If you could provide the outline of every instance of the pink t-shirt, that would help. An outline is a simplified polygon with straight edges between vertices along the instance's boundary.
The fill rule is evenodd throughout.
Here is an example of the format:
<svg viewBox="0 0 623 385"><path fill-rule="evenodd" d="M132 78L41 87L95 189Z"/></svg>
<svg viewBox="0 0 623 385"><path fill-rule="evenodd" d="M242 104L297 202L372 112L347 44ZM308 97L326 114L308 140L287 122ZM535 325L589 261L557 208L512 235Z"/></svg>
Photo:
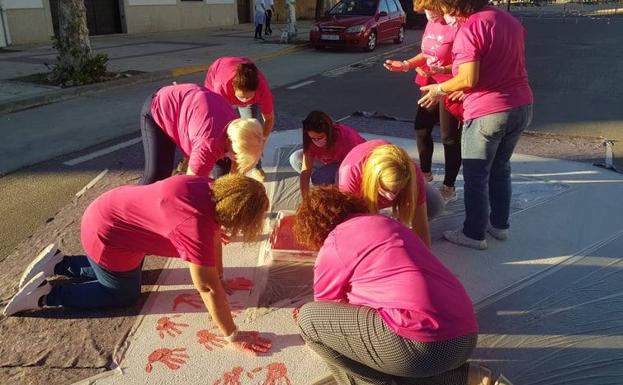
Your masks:
<svg viewBox="0 0 623 385"><path fill-rule="evenodd" d="M460 64L476 61L480 61L479 80L475 87L465 92L466 97L463 102L464 108L464 119L468 120L498 112L506 111L518 107L533 103L533 97L525 65L525 51L524 40L526 32L522 25L511 15L494 7L485 6L482 10L471 15L462 25L458 32L453 48L453 72L456 76Z"/></svg>
<svg viewBox="0 0 623 385"><path fill-rule="evenodd" d="M112 271L122 272L132 270L139 266L143 258L147 254L170 257L178 257L186 261L200 265L215 266L214 245L215 232L220 229L215 220L215 208L211 198L211 179L207 177L182 175L173 177L148 185L129 185L116 188L103 194L90 204L82 217L81 230L81 239L83 247L89 257L100 266Z"/></svg>
<svg viewBox="0 0 623 385"><path fill-rule="evenodd" d="M386 145L392 143L379 139L374 139L358 145L351 150L346 156L339 167L338 176L338 186L340 191L361 196L362 190L363 168L366 161L372 151L379 146ZM416 172L416 183L418 192L416 201L418 206L426 203L426 183L422 172L418 165L414 161L414 165ZM381 209L393 206L392 202L379 195L378 206Z"/></svg>
<svg viewBox="0 0 623 385"><path fill-rule="evenodd" d="M443 341L478 332L478 327L472 303L461 283L428 249L418 236L397 221L380 214L365 214L351 217L336 227L328 236L319 252L314 269L314 296L316 301L332 301L366 306L376 309L387 325L400 336L422 342Z"/></svg>
<svg viewBox="0 0 623 385"><path fill-rule="evenodd" d="M235 91L233 85L233 79L235 78L237 66L241 63L251 63L250 59L243 57L221 57L212 63L207 72L204 83L205 87L227 99L232 106L240 107L244 107L255 104L259 105L261 113L265 115L273 113L274 107L273 96L271 92L267 81L262 73L258 69L258 74L259 84L254 96L251 100L244 103L239 100L235 95Z"/></svg>
<svg viewBox="0 0 623 385"><path fill-rule="evenodd" d="M323 147L317 147L311 140L308 148L305 152L306 156L320 160L323 164L336 163L340 163L352 149L359 144L365 142L365 140L354 128L341 124L335 124L334 127L336 135L335 142L331 148Z"/></svg>
<svg viewBox="0 0 623 385"><path fill-rule="evenodd" d="M225 99L203 87L193 84L181 84L163 87L157 92L152 101L151 112L153 119L164 131L189 159L189 167L197 175L208 176L217 160L225 156L226 130L230 122L238 117Z"/></svg>
<svg viewBox="0 0 623 385"><path fill-rule="evenodd" d="M450 26L443 22L435 22L429 21L426 25L422 38L421 47L421 51L426 59L426 65L429 67L440 67L452 64L452 47L459 28L456 26ZM440 83L452 78L452 74L436 74L432 76L436 83Z"/></svg>

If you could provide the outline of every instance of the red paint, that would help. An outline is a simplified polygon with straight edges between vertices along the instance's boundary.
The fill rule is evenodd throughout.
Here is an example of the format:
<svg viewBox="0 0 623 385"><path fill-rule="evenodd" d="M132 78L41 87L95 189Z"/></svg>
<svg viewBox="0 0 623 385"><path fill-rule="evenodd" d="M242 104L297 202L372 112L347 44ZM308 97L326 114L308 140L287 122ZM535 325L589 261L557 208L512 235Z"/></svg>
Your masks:
<svg viewBox="0 0 623 385"><path fill-rule="evenodd" d="M199 330L196 334L198 338L198 343L204 346L208 351L212 351L216 347L220 348L224 347L227 342L221 337L217 335L206 330Z"/></svg>
<svg viewBox="0 0 623 385"><path fill-rule="evenodd" d="M175 370L179 369L186 361L190 357L185 353L186 349L184 348L176 348L172 349L164 348L160 348L152 352L148 357L148 362L145 368L146 373L151 373L153 369L153 363L160 362L166 366L170 369Z"/></svg>
<svg viewBox="0 0 623 385"><path fill-rule="evenodd" d="M183 334L180 328L184 327L188 327L189 325L185 323L177 323L172 320L172 318L177 318L182 316L178 314L171 317L161 317L157 322L156 326L156 330L161 339L164 339L165 333L172 337Z"/></svg>
<svg viewBox="0 0 623 385"><path fill-rule="evenodd" d="M235 367L229 372L225 372L220 379L215 382L214 381L214 385L241 385L240 378L241 375L244 371L242 367Z"/></svg>
<svg viewBox="0 0 623 385"><path fill-rule="evenodd" d="M185 304L193 308L198 309L204 307L204 305L200 295L197 293L184 293L179 295L174 298L172 310L176 311L177 307L183 304Z"/></svg>
<svg viewBox="0 0 623 385"><path fill-rule="evenodd" d="M228 288L232 290L250 290L253 288L254 284L253 282L245 277L236 277L231 279L227 279L225 282Z"/></svg>
<svg viewBox="0 0 623 385"><path fill-rule="evenodd" d="M291 382L287 375L287 369L284 363L273 362L266 366L267 372L265 380L263 385L291 385Z"/></svg>
<svg viewBox="0 0 623 385"><path fill-rule="evenodd" d="M280 219L271 236L271 248L279 250L299 250L312 251L314 250L299 244L296 240L293 232L293 228L296 218L293 214Z"/></svg>

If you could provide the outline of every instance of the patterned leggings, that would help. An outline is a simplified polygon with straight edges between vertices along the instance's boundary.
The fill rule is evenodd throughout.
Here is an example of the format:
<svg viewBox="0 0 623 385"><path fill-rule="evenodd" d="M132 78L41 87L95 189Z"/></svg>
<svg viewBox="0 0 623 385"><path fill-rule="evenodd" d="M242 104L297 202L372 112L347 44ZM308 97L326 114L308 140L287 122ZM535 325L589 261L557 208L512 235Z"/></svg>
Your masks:
<svg viewBox="0 0 623 385"><path fill-rule="evenodd" d="M299 325L303 338L309 347L313 350L325 361L339 385L390 385L394 384L403 385L458 385L467 383L468 366L466 362L477 343L477 334L468 335L445 341L427 343L411 340L401 337L388 328L376 310L369 307L330 302L313 302L302 306L299 315Z"/></svg>

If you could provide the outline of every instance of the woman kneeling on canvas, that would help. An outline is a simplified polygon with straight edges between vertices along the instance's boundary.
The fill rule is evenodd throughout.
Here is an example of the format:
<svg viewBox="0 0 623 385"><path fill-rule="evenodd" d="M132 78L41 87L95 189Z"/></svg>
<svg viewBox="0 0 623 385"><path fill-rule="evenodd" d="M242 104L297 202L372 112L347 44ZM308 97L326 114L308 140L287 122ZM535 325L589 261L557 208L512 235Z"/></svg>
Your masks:
<svg viewBox="0 0 623 385"><path fill-rule="evenodd" d="M384 140L372 140L361 144L352 149L341 163L339 170L339 179L338 183L340 191L353 194L362 198L366 203L370 212L375 213L382 209L391 207L395 216L403 223L411 227L430 249L431 241L428 220L438 215L444 209L444 202L440 192L426 183L423 173L410 157L405 150Z"/></svg>
<svg viewBox="0 0 623 385"><path fill-rule="evenodd" d="M294 231L300 243L320 249L315 263L313 288L315 302L305 304L298 313L298 321L303 339L325 362L339 385L367 384L470 385L487 385L491 383L491 372L484 367L466 363L476 345L478 326L471 301L462 285L411 230L397 221L384 215L369 213L364 201L351 195L342 193L332 186L313 188L298 209Z"/></svg>
<svg viewBox="0 0 623 385"><path fill-rule="evenodd" d="M269 203L263 184L246 176L231 174L214 181L207 177L197 176L176 176L148 185L130 185L119 187L105 193L90 204L82 218L81 229L81 241L87 256L66 256L52 245L42 252L28 267L21 278L19 291L2 312L8 316L24 311L38 309L44 306L59 306L71 308L94 309L128 306L136 302L141 292L141 271L145 254L180 258L187 262L192 281L213 320L232 347L252 352L267 351L271 344L253 332L239 332L232 318L223 281L223 270L221 240L221 228L232 235L241 232L245 240L250 240L260 232ZM52 285L46 280L53 275L60 275L88 280L81 283Z"/></svg>

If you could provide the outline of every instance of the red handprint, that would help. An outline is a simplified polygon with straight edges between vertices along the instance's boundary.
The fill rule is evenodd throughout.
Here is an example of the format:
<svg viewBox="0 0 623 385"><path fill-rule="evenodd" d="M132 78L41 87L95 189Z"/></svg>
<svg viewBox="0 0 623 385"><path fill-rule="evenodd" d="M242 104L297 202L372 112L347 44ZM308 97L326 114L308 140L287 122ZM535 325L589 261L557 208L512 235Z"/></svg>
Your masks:
<svg viewBox="0 0 623 385"><path fill-rule="evenodd" d="M237 350L254 355L258 353L265 353L271 350L272 345L272 341L266 338L260 337L258 331L238 331L235 340L231 344L232 347Z"/></svg>
<svg viewBox="0 0 623 385"><path fill-rule="evenodd" d="M241 385L240 377L243 372L244 371L242 367L235 367L229 372L225 372L221 378L214 382L214 385Z"/></svg>
<svg viewBox="0 0 623 385"><path fill-rule="evenodd" d="M275 362L268 364L265 368L267 371L265 379L262 385L291 385L291 382L287 375L287 369L284 363ZM264 369L263 367L258 367L248 372L247 371L247 376L252 380L256 374Z"/></svg>
<svg viewBox="0 0 623 385"><path fill-rule="evenodd" d="M227 279L225 283L229 289L234 290L250 290L253 288L254 284L252 281L245 277L235 277L237 278Z"/></svg>
<svg viewBox="0 0 623 385"><path fill-rule="evenodd" d="M164 339L165 333L172 337L182 334L180 327L187 327L190 325L183 323L178 323L174 322L171 318L182 317L178 314L171 317L162 317L157 321L156 328L161 339Z"/></svg>
<svg viewBox="0 0 623 385"><path fill-rule="evenodd" d="M148 362L145 368L145 371L150 374L153 368L152 364L156 362L160 362L167 366L169 369L176 370L180 368L186 361L189 357L185 352L187 350L184 348L179 348L171 349L165 348L161 348L152 352L148 357Z"/></svg>
<svg viewBox="0 0 623 385"><path fill-rule="evenodd" d="M182 304L186 304L196 309L201 309L204 305L200 295L197 293L184 293L179 295L174 298L172 310L176 311L177 307Z"/></svg>
<svg viewBox="0 0 623 385"><path fill-rule="evenodd" d="M223 348L227 342L224 339L217 335L206 330L199 330L196 334L198 338L198 342L204 346L208 351L212 351L214 347Z"/></svg>

